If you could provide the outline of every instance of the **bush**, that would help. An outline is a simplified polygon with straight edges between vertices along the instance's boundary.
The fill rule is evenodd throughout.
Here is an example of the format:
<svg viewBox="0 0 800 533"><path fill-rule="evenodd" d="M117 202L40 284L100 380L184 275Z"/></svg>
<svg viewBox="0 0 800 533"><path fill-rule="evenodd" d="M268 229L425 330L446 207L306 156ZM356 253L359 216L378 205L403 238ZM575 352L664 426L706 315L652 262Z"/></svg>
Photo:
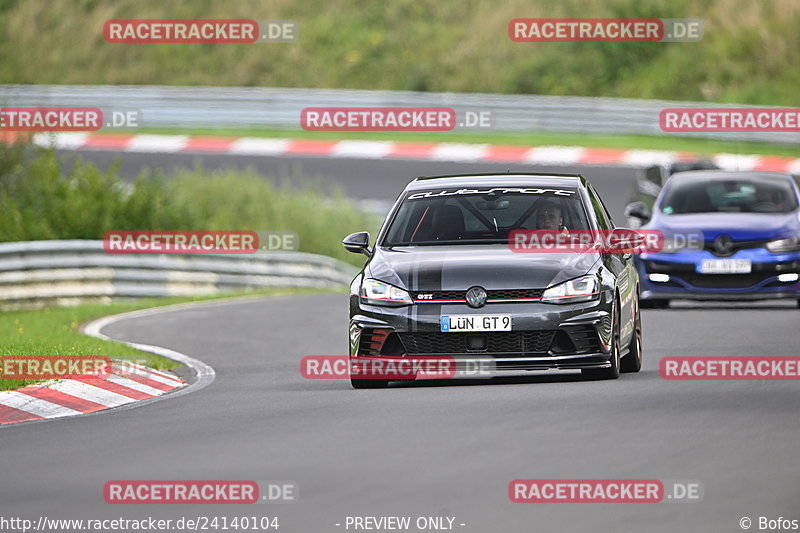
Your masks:
<svg viewBox="0 0 800 533"><path fill-rule="evenodd" d="M254 171L226 170L209 173L200 168L180 171L174 179L166 179L157 171L147 171L131 184L120 180L116 165L104 172L76 157L67 171L55 152L51 149L17 144L0 145L0 242L61 239L101 239L105 232L113 230L225 230L292 231L298 233L300 250L335 257L360 266L364 259L346 252L339 243L350 232L377 228L378 220L360 210L338 190L327 196L315 186L298 190L287 185L275 186Z"/></svg>

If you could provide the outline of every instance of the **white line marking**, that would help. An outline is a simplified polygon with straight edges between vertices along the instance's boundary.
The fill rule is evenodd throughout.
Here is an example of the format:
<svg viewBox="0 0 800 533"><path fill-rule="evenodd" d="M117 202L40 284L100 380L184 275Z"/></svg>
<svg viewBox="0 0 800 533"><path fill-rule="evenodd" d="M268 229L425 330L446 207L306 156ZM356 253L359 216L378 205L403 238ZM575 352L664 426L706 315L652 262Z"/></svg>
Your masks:
<svg viewBox="0 0 800 533"><path fill-rule="evenodd" d="M332 157L351 158L361 158L374 159L386 157L393 149L395 143L383 141L355 141L345 140L337 143L330 154Z"/></svg>
<svg viewBox="0 0 800 533"><path fill-rule="evenodd" d="M134 375L175 387L182 385L182 381L176 377L167 376L159 372L153 370L149 370L138 365L127 365L123 363L115 363L112 365L113 373L125 377L130 375Z"/></svg>
<svg viewBox="0 0 800 533"><path fill-rule="evenodd" d="M88 133L62 132L60 133L53 133L49 134L45 133L36 134L33 138L34 144L45 147L53 147L57 149L73 150L78 149L84 146L88 137Z"/></svg>
<svg viewBox="0 0 800 533"><path fill-rule="evenodd" d="M143 134L134 136L124 151L133 152L160 153L163 152L177 152L182 150L188 143L189 136L183 135L154 135Z"/></svg>
<svg viewBox="0 0 800 533"><path fill-rule="evenodd" d="M100 404L110 408L130 403L136 401L132 398L98 387L85 383L74 380L63 380L47 388L85 400Z"/></svg>
<svg viewBox="0 0 800 533"><path fill-rule="evenodd" d="M122 386L126 388L135 390L151 396L158 396L166 392L132 380L121 376L112 374L105 378L106 381Z"/></svg>
<svg viewBox="0 0 800 533"><path fill-rule="evenodd" d="M476 161L484 158L490 145L484 144L450 143L439 143L433 151L430 158L433 160L452 161Z"/></svg>
<svg viewBox="0 0 800 533"><path fill-rule="evenodd" d="M0 394L0 404L28 412L35 415L46 418L54 418L81 414L80 412L48 401L37 398L15 391L5 391Z"/></svg>
<svg viewBox="0 0 800 533"><path fill-rule="evenodd" d="M668 164L674 161L677 156L677 152L653 150L628 150L624 155L621 162L625 164L637 166L646 166L662 164Z"/></svg>
<svg viewBox="0 0 800 533"><path fill-rule="evenodd" d="M524 157L524 162L535 163L564 164L564 165L575 164L578 162L585 151L585 148L581 147L553 146L544 146L531 149Z"/></svg>
<svg viewBox="0 0 800 533"><path fill-rule="evenodd" d="M227 152L231 154L252 155L278 155L286 153L290 144L290 140L286 139L252 138L244 137L236 140L229 148Z"/></svg>
<svg viewBox="0 0 800 533"><path fill-rule="evenodd" d="M722 153L724 154L717 154L713 159L714 163L723 169L728 170L751 170L756 164L760 156L756 155L743 155Z"/></svg>

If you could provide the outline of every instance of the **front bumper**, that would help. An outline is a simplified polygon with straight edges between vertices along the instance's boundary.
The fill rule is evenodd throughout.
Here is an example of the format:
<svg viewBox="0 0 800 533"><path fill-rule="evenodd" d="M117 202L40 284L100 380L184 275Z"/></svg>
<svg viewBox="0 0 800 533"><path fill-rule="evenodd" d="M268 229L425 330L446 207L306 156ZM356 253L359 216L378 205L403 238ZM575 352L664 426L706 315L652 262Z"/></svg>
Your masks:
<svg viewBox="0 0 800 533"><path fill-rule="evenodd" d="M721 258L705 250L697 251L686 251L673 254L655 253L643 253L636 257L636 265L639 272L642 300L670 299L725 300L796 299L800 298L800 282L783 282L778 280L778 275L783 274L800 273L800 253L773 254L762 248L740 250L728 257ZM748 274L699 274L699 266L703 259L747 259L751 261L752 271ZM649 274L665 274L669 276L669 281L663 282L650 281Z"/></svg>
<svg viewBox="0 0 800 533"><path fill-rule="evenodd" d="M491 359L497 371L521 371L559 369L568 370L610 367L611 304L602 298L591 302L562 305L535 303L491 303L480 309L473 309L464 304L417 304L401 307L387 307L364 305L354 297L354 306L350 324L350 353L352 357L389 355L418 356L450 356L457 360L474 357ZM440 331L440 316L459 314L511 314L513 329L509 332L445 333Z"/></svg>

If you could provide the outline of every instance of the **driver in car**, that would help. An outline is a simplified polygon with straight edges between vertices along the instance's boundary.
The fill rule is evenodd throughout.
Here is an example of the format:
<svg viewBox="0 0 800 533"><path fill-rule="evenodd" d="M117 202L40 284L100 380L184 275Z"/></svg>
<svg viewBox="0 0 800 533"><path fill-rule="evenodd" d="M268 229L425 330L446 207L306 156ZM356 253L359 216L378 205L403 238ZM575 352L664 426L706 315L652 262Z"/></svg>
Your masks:
<svg viewBox="0 0 800 533"><path fill-rule="evenodd" d="M539 207L537 214L537 230L551 230L555 231L562 230L566 233L567 229L563 223L563 219L561 209L556 203L549 201L543 201Z"/></svg>

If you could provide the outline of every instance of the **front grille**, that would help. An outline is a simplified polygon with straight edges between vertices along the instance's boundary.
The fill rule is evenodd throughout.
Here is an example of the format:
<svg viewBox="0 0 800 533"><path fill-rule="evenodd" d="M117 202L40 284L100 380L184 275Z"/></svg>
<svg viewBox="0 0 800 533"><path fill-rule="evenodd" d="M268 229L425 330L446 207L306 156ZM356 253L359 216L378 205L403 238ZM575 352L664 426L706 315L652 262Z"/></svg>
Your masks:
<svg viewBox="0 0 800 533"><path fill-rule="evenodd" d="M419 295L423 294L430 297L419 301L424 302L427 300L452 300L465 301L465 295L466 291L421 291L419 292L412 292L411 296L416 302L419 298Z"/></svg>
<svg viewBox="0 0 800 533"><path fill-rule="evenodd" d="M443 333L435 332L403 333L399 334L408 355L459 354L473 353L467 348L467 337L482 336L486 338L486 353L512 353L521 355L530 354L547 354L555 334L554 330L533 331L492 332L480 333Z"/></svg>
<svg viewBox="0 0 800 533"><path fill-rule="evenodd" d="M487 299L540 299L545 289L510 289L508 290L493 290L487 291Z"/></svg>
<svg viewBox="0 0 800 533"><path fill-rule="evenodd" d="M743 249L747 249L764 247L767 241L763 240L754 240L750 241L735 241L731 242L730 249L728 253L721 253L715 248L714 241L704 241L704 249L719 257L727 257L732 255L737 251Z"/></svg>
<svg viewBox="0 0 800 533"><path fill-rule="evenodd" d="M424 291L412 292L411 295L415 302L422 303L429 301L435 303L438 301L450 301L465 302L466 289L458 291ZM540 299L545 289L505 289L503 290L487 290L487 300L537 299ZM426 299L420 299L419 295L427 295Z"/></svg>

